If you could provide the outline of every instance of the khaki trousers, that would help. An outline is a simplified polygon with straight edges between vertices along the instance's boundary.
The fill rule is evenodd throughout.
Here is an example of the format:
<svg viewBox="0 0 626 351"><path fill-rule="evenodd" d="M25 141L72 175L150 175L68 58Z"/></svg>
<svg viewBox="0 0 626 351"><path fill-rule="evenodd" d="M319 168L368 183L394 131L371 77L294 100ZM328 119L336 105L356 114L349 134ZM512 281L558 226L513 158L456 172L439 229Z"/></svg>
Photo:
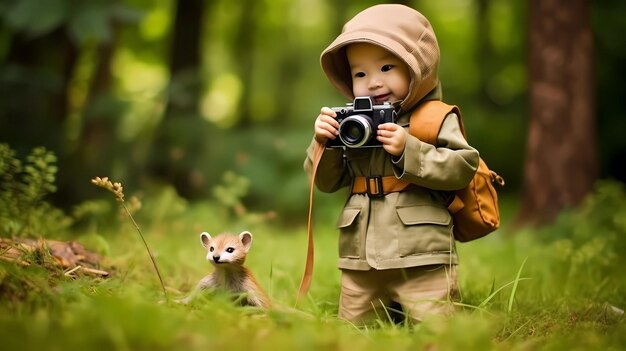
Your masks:
<svg viewBox="0 0 626 351"><path fill-rule="evenodd" d="M457 284L457 270L456 265L431 265L400 269L378 270L373 269L366 271L342 270L342 285L339 306L339 318L347 320L358 325L364 324L376 318L386 319L390 307L398 304L402 307L403 315L410 318L415 322L420 322L426 317L432 315L450 315L454 309L452 301L458 297Z"/></svg>

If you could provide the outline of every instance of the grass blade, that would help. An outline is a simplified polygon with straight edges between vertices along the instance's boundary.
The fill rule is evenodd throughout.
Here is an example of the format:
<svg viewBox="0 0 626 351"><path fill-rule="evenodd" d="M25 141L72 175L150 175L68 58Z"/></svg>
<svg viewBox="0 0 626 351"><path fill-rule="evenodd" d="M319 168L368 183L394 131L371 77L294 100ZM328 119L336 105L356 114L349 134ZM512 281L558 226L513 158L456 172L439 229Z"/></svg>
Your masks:
<svg viewBox="0 0 626 351"><path fill-rule="evenodd" d="M515 278L514 283L509 300L507 312L510 314L512 310L512 307L514 299L520 279L521 273L523 269L528 258L527 256L522 263L517 273L516 280Z"/></svg>

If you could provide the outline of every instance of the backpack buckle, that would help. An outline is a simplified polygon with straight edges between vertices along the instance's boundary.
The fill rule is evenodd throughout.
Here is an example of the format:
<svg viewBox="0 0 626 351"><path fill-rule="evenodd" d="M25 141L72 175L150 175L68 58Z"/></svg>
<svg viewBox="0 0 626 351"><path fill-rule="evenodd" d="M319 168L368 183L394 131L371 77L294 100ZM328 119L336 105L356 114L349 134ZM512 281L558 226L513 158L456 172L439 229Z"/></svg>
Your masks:
<svg viewBox="0 0 626 351"><path fill-rule="evenodd" d="M366 187L367 193L370 198L379 198L384 197L385 193L384 192L382 176L366 176Z"/></svg>

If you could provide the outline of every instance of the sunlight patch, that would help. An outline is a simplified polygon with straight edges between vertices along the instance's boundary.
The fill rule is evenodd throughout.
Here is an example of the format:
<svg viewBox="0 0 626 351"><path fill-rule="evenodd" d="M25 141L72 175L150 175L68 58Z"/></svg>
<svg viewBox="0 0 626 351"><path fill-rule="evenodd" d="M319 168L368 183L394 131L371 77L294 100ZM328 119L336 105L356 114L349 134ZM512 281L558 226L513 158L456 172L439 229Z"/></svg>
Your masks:
<svg viewBox="0 0 626 351"><path fill-rule="evenodd" d="M237 76L231 73L227 73L216 77L213 81L209 90L202 98L200 109L203 117L210 121L225 127L232 125L236 122L235 116L241 95L242 89L242 82Z"/></svg>
<svg viewBox="0 0 626 351"><path fill-rule="evenodd" d="M142 35L145 39L151 40L164 38L171 26L171 8L161 5L147 12L139 27Z"/></svg>

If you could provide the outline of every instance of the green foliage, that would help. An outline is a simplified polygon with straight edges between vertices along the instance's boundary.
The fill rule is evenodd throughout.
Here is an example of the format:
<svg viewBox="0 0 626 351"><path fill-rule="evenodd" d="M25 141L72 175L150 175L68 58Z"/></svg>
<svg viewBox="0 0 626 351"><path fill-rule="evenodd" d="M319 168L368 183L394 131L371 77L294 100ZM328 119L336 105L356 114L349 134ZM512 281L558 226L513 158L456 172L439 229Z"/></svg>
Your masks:
<svg viewBox="0 0 626 351"><path fill-rule="evenodd" d="M108 263L114 267L111 278L66 277L60 272L35 266L23 267L0 261L0 338L7 349L34 350L44 348L54 339L57 349L175 349L196 350L218 347L234 350L312 350L323 349L346 350L414 349L461 350L595 350L618 349L626 342L623 310L626 304L623 294L626 287L620 268L626 263L624 247L626 198L622 183L599 182L595 192L580 208L564 213L554 225L514 233L507 230L470 243L459 244L462 298L456 315L448 319L429 319L418 325L392 324L384 314L374 326L357 328L336 318L338 301L340 273L336 268L336 233L331 224L321 223L316 230L316 262L311 294L294 309L295 297L304 259L306 228L286 228L259 221L245 228L253 232L255 240L246 262L279 308L267 313L255 309L236 307L224 295L204 295L186 306L163 302L160 289L139 241L129 239L131 228L119 235L109 235L121 230L115 226L99 226L100 239L109 247ZM185 204L183 211L174 192L159 187L162 191L149 190L143 198L142 220L149 224L160 218L146 233L161 267L165 284L173 298L184 296L209 269L197 236L199 231L217 232L216 228L238 229L239 222L215 209L225 206L220 203ZM224 190L242 181L241 176L231 173L219 187ZM93 234L80 238L93 240ZM172 213L163 218L163 211Z"/></svg>
<svg viewBox="0 0 626 351"><path fill-rule="evenodd" d="M616 288L625 289L626 285L623 280L613 281L607 278L612 275L619 273L626 262L626 190L623 183L611 181L601 181L596 184L596 190L584 202L580 208L564 212L558 219L554 226L542 229L538 231L546 250L545 254L549 254L555 257L550 279L561 282L564 294L578 294L582 292L588 293L596 299L616 299L621 302L626 301L623 297L615 296ZM580 282L593 283L581 285Z"/></svg>
<svg viewBox="0 0 626 351"><path fill-rule="evenodd" d="M546 227L520 230L513 238L504 238L500 232L479 242L458 245L462 261L461 267L464 302L473 305L482 304L487 296L491 300L487 306L507 311L512 317L521 318L523 313L536 313L548 309L553 313L568 314L580 309L598 312L600 318L608 318L610 306L626 307L626 300L622 293L626 287L626 281L622 276L622 268L626 263L626 226L623 219L626 215L626 194L622 183L607 181L599 181L594 191L579 208L564 212L554 224ZM507 262L511 264L499 268L499 272L484 261ZM517 272L517 278L513 280L515 265L525 267ZM500 293L491 297L494 290ZM491 287L483 283L490 282Z"/></svg>
<svg viewBox="0 0 626 351"><path fill-rule="evenodd" d="M155 162L176 180L176 189L202 178L184 197L195 200L209 197L210 184L217 184L228 169L250 179L249 195L242 200L246 207L288 213L289 218L305 217L306 177L302 171L303 153L311 137L313 120L322 105L338 105L347 102L328 83L319 65L319 53L335 37L345 20L374 1L337 3L326 0L250 2L215 1L205 4L201 38L202 65L192 70L204 89L198 102L186 101L186 105L199 107L196 115L178 118L175 124L163 117L168 102L189 98L186 89L179 89L175 77L169 77L170 43L176 23L174 0L49 0L10 0L0 3L0 20L5 29L0 36L0 81L4 98L0 103L0 135L20 151L42 144L54 151L69 169L60 175L59 190L69 208L92 194L71 177L81 173L84 178L103 172L124 180L134 188L147 186L137 174L148 174L146 165ZM508 179L504 193L520 189L527 113L526 40L527 9L524 2L447 1L406 3L427 15L437 33L442 55L440 69L445 99L462 107L470 140L492 168ZM625 47L619 37L625 22L619 20L624 4L616 0L590 3L597 54L599 137L601 174L623 175L624 142L620 135L625 122L616 111L623 111L619 88ZM254 44L244 48L240 38L246 36ZM154 136L155 130L166 130L162 140ZM240 162L238 155L247 155L249 163ZM151 149L159 160L150 160ZM282 196L272 196L279 188Z"/></svg>
<svg viewBox="0 0 626 351"><path fill-rule="evenodd" d="M222 204L226 208L230 209L236 213L240 213L245 210L241 201L244 196L247 195L250 182L249 179L238 175L231 171L227 171L223 176L223 183L215 186L213 189L214 197L218 203Z"/></svg>
<svg viewBox="0 0 626 351"><path fill-rule="evenodd" d="M26 235L47 236L53 233L57 236L64 233L71 223L71 219L60 210L50 205L44 198L48 195L56 191L56 174L58 170L56 164L56 155L42 147L34 148L24 162L16 158L16 153L6 144L0 144L0 178L2 182L0 186L0 236Z"/></svg>
<svg viewBox="0 0 626 351"><path fill-rule="evenodd" d="M97 232L101 227L106 226L110 228L113 222L112 219L116 217L115 215L120 212L114 210L118 208L115 203L106 199L96 199L85 201L74 207L72 214L75 223L75 227L85 232Z"/></svg>
<svg viewBox="0 0 626 351"><path fill-rule="evenodd" d="M100 42L112 40L112 23L135 23L140 19L140 15L137 11L123 5L116 1L99 0L95 1L52 0L43 2L36 0L20 0L18 1L9 1L7 5L0 7L0 17L15 30L25 32L31 37L38 37L43 36L61 27L66 27L71 37L79 44L91 41Z"/></svg>
<svg viewBox="0 0 626 351"><path fill-rule="evenodd" d="M44 307L54 300L54 292L50 283L50 279L58 279L51 277L51 273L45 267L33 266L25 270L25 268L17 265L0 261L0 296L6 303L2 304L2 309L10 313L20 309L30 310L30 308L37 306L42 306Z"/></svg>

